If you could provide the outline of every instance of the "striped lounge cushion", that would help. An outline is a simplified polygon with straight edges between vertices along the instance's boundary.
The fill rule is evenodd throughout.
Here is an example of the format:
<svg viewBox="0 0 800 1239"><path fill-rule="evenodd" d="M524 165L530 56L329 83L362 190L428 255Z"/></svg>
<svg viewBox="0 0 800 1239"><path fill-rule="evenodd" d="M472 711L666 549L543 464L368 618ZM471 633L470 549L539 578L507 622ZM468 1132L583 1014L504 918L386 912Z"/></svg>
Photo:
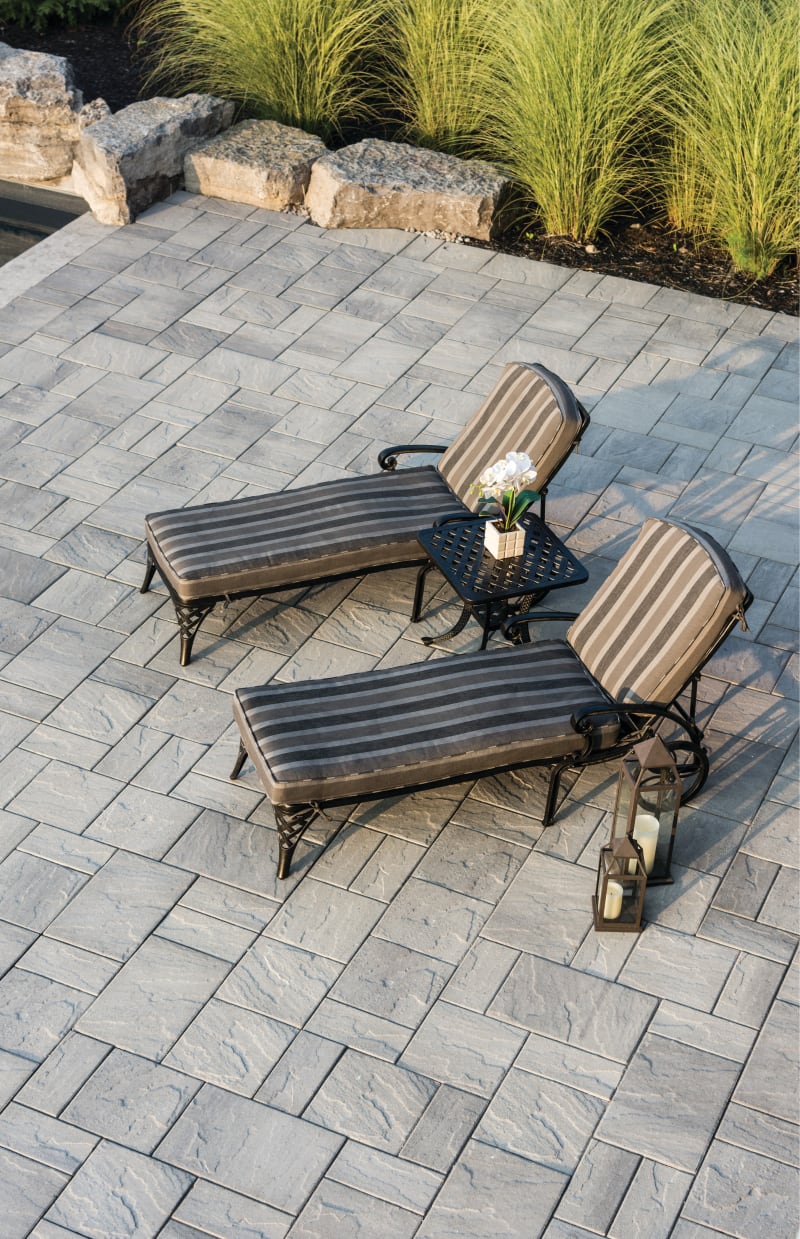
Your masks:
<svg viewBox="0 0 800 1239"><path fill-rule="evenodd" d="M370 568L425 559L415 535L439 516L463 508L433 466L359 476L247 499L221 502L152 514L145 521L147 539L161 574L182 601L253 591L365 571Z"/></svg>
<svg viewBox="0 0 800 1239"><path fill-rule="evenodd" d="M495 387L439 462L439 470L454 492L464 502L475 508L478 499L469 487L485 469L510 451L525 451L537 469L536 487L543 488L571 450L582 425L580 410L571 391L559 378L542 366L515 362L507 365Z"/></svg>
<svg viewBox="0 0 800 1239"><path fill-rule="evenodd" d="M613 699L670 703L702 664L742 604L747 591L736 568L724 550L708 535L674 521L651 519L646 522L636 540L570 628L566 637L589 671Z"/></svg>
<svg viewBox="0 0 800 1239"><path fill-rule="evenodd" d="M244 744L273 803L301 803L317 800L354 800L365 794L373 794L581 751L584 743L569 724L577 706L605 705L606 699L564 641L550 640L487 654L482 652L314 682L240 689L235 693L234 712ZM603 743L612 743L619 729L613 716L599 734Z"/></svg>

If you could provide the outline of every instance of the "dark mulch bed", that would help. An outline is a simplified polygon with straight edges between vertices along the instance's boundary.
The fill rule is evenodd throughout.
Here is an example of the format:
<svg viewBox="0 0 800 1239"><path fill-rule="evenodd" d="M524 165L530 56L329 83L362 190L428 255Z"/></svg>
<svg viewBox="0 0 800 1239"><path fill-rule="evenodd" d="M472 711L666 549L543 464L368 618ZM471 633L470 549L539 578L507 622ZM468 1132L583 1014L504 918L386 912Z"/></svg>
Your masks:
<svg viewBox="0 0 800 1239"><path fill-rule="evenodd" d="M595 253L572 241L513 226L491 244L493 248L570 267L639 280L795 315L798 311L798 264L787 260L768 280L756 281L733 271L727 256L710 246L695 247L691 240L683 238L654 219L644 219L619 225L606 237L597 240ZM73 29L55 24L39 35L14 25L0 23L0 40L16 47L46 51L66 56L72 64L76 83L87 101L102 96L114 111L146 96L143 67L128 39L125 24L102 20Z"/></svg>
<svg viewBox="0 0 800 1239"><path fill-rule="evenodd" d="M41 34L14 24L0 22L0 40L13 47L62 55L70 61L76 86L82 90L85 103L98 97L104 98L113 112L145 96L143 83L144 73L129 43L124 24L98 18L93 24L72 28L58 24L49 25Z"/></svg>

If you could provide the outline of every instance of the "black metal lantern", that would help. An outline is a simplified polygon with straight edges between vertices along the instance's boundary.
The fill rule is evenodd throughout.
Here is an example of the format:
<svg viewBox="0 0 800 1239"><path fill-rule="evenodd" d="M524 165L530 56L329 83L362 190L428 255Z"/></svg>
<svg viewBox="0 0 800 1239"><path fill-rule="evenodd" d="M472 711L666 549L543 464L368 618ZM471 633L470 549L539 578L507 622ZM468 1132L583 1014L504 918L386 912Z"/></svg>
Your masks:
<svg viewBox="0 0 800 1239"><path fill-rule="evenodd" d="M594 916L595 930L621 932L640 932L642 927L642 915L647 878L641 847L633 838L625 834L601 848L597 875L596 890L592 900Z"/></svg>
<svg viewBox="0 0 800 1239"><path fill-rule="evenodd" d="M669 884L674 881L670 870L680 802L681 782L676 763L662 740L657 736L633 746L632 752L621 761L611 835L612 841L624 834L633 837L641 847L649 885Z"/></svg>

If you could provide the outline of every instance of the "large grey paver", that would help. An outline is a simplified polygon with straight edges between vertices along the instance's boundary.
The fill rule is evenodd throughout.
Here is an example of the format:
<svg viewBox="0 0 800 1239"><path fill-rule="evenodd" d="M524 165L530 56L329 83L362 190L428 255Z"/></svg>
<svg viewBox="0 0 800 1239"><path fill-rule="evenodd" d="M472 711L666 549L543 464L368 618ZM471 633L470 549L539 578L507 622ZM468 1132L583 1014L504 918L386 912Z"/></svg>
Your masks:
<svg viewBox="0 0 800 1239"><path fill-rule="evenodd" d="M778 1000L771 1009L736 1089L735 1098L739 1103L796 1123L800 1120L800 1107L795 1093L787 1084L797 1076L798 1063L797 1014L795 1008Z"/></svg>
<svg viewBox="0 0 800 1239"><path fill-rule="evenodd" d="M488 1107L475 1132L475 1139L527 1157L541 1165L566 1172L574 1170L589 1139L604 1111L604 1103L597 1098L565 1085L528 1075L511 1068Z"/></svg>
<svg viewBox="0 0 800 1239"><path fill-rule="evenodd" d="M400 1063L414 1070L425 1073L442 1082L487 1097L493 1094L522 1046L524 1035L521 1030L512 1028L492 1018L440 1002L426 1018L401 1057Z"/></svg>
<svg viewBox="0 0 800 1239"><path fill-rule="evenodd" d="M355 955L331 991L331 996L339 1001L413 1027L417 1026L438 996L452 972L452 968L440 961L389 942L369 938Z"/></svg>
<svg viewBox="0 0 800 1239"><path fill-rule="evenodd" d="M12 1102L4 1111L0 1119L0 1146L67 1174L73 1174L89 1155L97 1142L97 1138L76 1127Z"/></svg>
<svg viewBox="0 0 800 1239"><path fill-rule="evenodd" d="M522 955L488 1009L488 1013L529 1030L624 1063L635 1048L657 1005L654 998L534 956Z"/></svg>
<svg viewBox="0 0 800 1239"><path fill-rule="evenodd" d="M377 935L451 963L458 963L467 948L477 935L491 908L490 904L411 877L401 890L379 923Z"/></svg>
<svg viewBox="0 0 800 1239"><path fill-rule="evenodd" d="M270 938L261 938L250 950L225 981L218 994L227 1001L300 1026L317 1007L341 971L341 965L330 959Z"/></svg>
<svg viewBox="0 0 800 1239"><path fill-rule="evenodd" d="M564 1173L477 1141L471 1141L458 1161L418 1232L419 1239L447 1239L458 1234L474 1239L490 1234L510 1239L532 1239L541 1235L565 1185Z"/></svg>
<svg viewBox="0 0 800 1239"><path fill-rule="evenodd" d="M789 1167L754 1153L738 1149L716 1140L711 1147L684 1207L683 1215L689 1219L713 1227L718 1224L725 1227L725 1233L745 1239L756 1233L768 1233L776 1239L794 1239L800 1219L795 1191L796 1175Z"/></svg>
<svg viewBox="0 0 800 1239"><path fill-rule="evenodd" d="M710 1011L719 995L736 958L730 949L653 925L649 925L620 973L620 979L624 984L702 1010Z"/></svg>
<svg viewBox="0 0 800 1239"><path fill-rule="evenodd" d="M575 1225L605 1232L616 1215L623 1197L639 1165L637 1155L598 1141L590 1141L557 1208L557 1216Z"/></svg>
<svg viewBox="0 0 800 1239"><path fill-rule="evenodd" d="M61 940L100 952L120 961L128 959L189 885L189 880L183 872L119 850L71 902L53 921L50 927L51 935Z"/></svg>
<svg viewBox="0 0 800 1239"><path fill-rule="evenodd" d="M213 998L204 1007L176 1043L165 1060L165 1064L181 1070L190 1070L194 1075L246 1096L252 1096L293 1038L294 1030L287 1024Z"/></svg>
<svg viewBox="0 0 800 1239"><path fill-rule="evenodd" d="M441 1186L443 1176L400 1159L349 1141L337 1157L328 1174L328 1178L417 1213L424 1213Z"/></svg>
<svg viewBox="0 0 800 1239"><path fill-rule="evenodd" d="M90 995L69 986L14 967L0 982L0 1048L39 1062L60 1042L92 1000Z"/></svg>
<svg viewBox="0 0 800 1239"><path fill-rule="evenodd" d="M298 1239L323 1239L331 1233L331 1228L341 1230L344 1225L353 1233L368 1233L378 1239L412 1239L419 1222L419 1215L337 1182L324 1179L317 1188L292 1229L292 1234Z"/></svg>
<svg viewBox="0 0 800 1239"><path fill-rule="evenodd" d="M0 1188L5 1229L8 1239L25 1239L44 1212L69 1181L67 1175L8 1150L0 1149Z"/></svg>
<svg viewBox="0 0 800 1239"><path fill-rule="evenodd" d="M62 865L57 865L17 850L0 865L0 917L22 926L40 931L44 930L86 880L86 876Z"/></svg>
<svg viewBox="0 0 800 1239"><path fill-rule="evenodd" d="M197 1227L199 1231L215 1231L225 1239L234 1239L240 1235L243 1239L284 1239L292 1220L288 1214L202 1179L198 1179L174 1211L174 1219L188 1227ZM191 1230L187 1232L187 1239L191 1239L198 1232Z"/></svg>
<svg viewBox="0 0 800 1239"><path fill-rule="evenodd" d="M3 677L26 688L46 692L56 687L63 692L75 687L109 655L120 645L120 637L116 634L100 631L78 620L59 617L47 630L3 668Z"/></svg>
<svg viewBox="0 0 800 1239"><path fill-rule="evenodd" d="M597 1129L598 1138L645 1155L676 1168L692 1172L698 1168L738 1075L737 1065L716 1055L648 1033L630 1063L620 1085ZM658 1107L653 1106L653 1096L659 1097Z"/></svg>
<svg viewBox="0 0 800 1239"><path fill-rule="evenodd" d="M338 1062L304 1113L305 1117L321 1125L388 1152L398 1152L436 1090L436 1083L421 1074L373 1059L351 1050Z"/></svg>
<svg viewBox="0 0 800 1239"><path fill-rule="evenodd" d="M164 940L153 938L146 942L127 963L85 1013L79 1030L87 1035L156 1060L163 1058L179 1036L213 993L228 970L226 963Z"/></svg>
<svg viewBox="0 0 800 1239"><path fill-rule="evenodd" d="M583 869L550 856L533 854L512 883L484 927L482 935L511 947L524 950L560 963L569 963L577 951L591 924L590 899L593 877Z"/></svg>
<svg viewBox="0 0 800 1239"><path fill-rule="evenodd" d="M158 1148L158 1157L203 1178L283 1210L297 1212L307 1198L317 1179L324 1173L343 1143L343 1138L312 1124L206 1084Z"/></svg>
<svg viewBox="0 0 800 1239"><path fill-rule="evenodd" d="M242 822L230 815L205 809L165 856L167 863L258 894L277 897L278 891L275 873L277 858L277 837L275 832L249 822ZM298 848L298 860L302 859L302 851Z"/></svg>
<svg viewBox="0 0 800 1239"><path fill-rule="evenodd" d="M690 1174L644 1158L640 1163L626 1194L608 1232L611 1239L667 1239L692 1181Z"/></svg>
<svg viewBox="0 0 800 1239"><path fill-rule="evenodd" d="M200 1082L167 1067L121 1050L112 1050L92 1073L63 1112L65 1121L139 1152L150 1153L199 1089Z"/></svg>
<svg viewBox="0 0 800 1239"><path fill-rule="evenodd" d="M118 1234L137 1239L150 1239L155 1236L172 1210L191 1184L191 1177L182 1171L137 1153L103 1141L86 1161L49 1211L48 1219L68 1229L75 1228L91 1239L106 1239L109 1234Z"/></svg>
<svg viewBox="0 0 800 1239"><path fill-rule="evenodd" d="M345 963L361 943L383 912L383 905L377 901L333 886L319 885L313 881L308 881L298 886L271 922L267 930L268 936Z"/></svg>

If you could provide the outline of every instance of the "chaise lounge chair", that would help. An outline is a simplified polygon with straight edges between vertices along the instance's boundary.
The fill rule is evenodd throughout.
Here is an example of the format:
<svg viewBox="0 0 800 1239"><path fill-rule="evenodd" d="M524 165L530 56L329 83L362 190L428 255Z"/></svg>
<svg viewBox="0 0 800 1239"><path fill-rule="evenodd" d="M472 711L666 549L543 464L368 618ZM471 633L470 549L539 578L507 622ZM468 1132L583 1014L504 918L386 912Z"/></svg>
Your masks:
<svg viewBox="0 0 800 1239"><path fill-rule="evenodd" d="M237 778L248 756L274 807L279 836L278 877L287 877L296 844L325 804L346 803L528 765L549 765L550 779L543 820L548 826L555 811L562 774L568 769L617 758L658 729L676 757L687 800L700 790L708 774L708 759L695 711L701 669L743 614L753 598L726 552L709 536L675 521L650 519L581 614L537 612L514 617L506 626L509 635L522 634L522 643L495 652L466 654L429 662L313 682L240 689L234 695L234 714L242 738L232 778ZM565 638L524 643L525 621L573 620ZM687 687L688 703L677 701Z"/></svg>
<svg viewBox="0 0 800 1239"><path fill-rule="evenodd" d="M174 603L181 636L180 664L188 665L196 631L217 602L384 569L425 563L425 556L416 539L417 532L450 514L469 515L476 502L468 490L480 471L510 450L527 452L537 468L537 488L542 496L541 517L548 485L583 434L590 418L565 384L541 365L508 364L493 390L450 446L405 445L384 450L377 459L383 472L255 497L160 512L146 516L147 562L141 593L147 591L157 568ZM413 453L444 453L437 464L397 470L398 456Z"/></svg>

